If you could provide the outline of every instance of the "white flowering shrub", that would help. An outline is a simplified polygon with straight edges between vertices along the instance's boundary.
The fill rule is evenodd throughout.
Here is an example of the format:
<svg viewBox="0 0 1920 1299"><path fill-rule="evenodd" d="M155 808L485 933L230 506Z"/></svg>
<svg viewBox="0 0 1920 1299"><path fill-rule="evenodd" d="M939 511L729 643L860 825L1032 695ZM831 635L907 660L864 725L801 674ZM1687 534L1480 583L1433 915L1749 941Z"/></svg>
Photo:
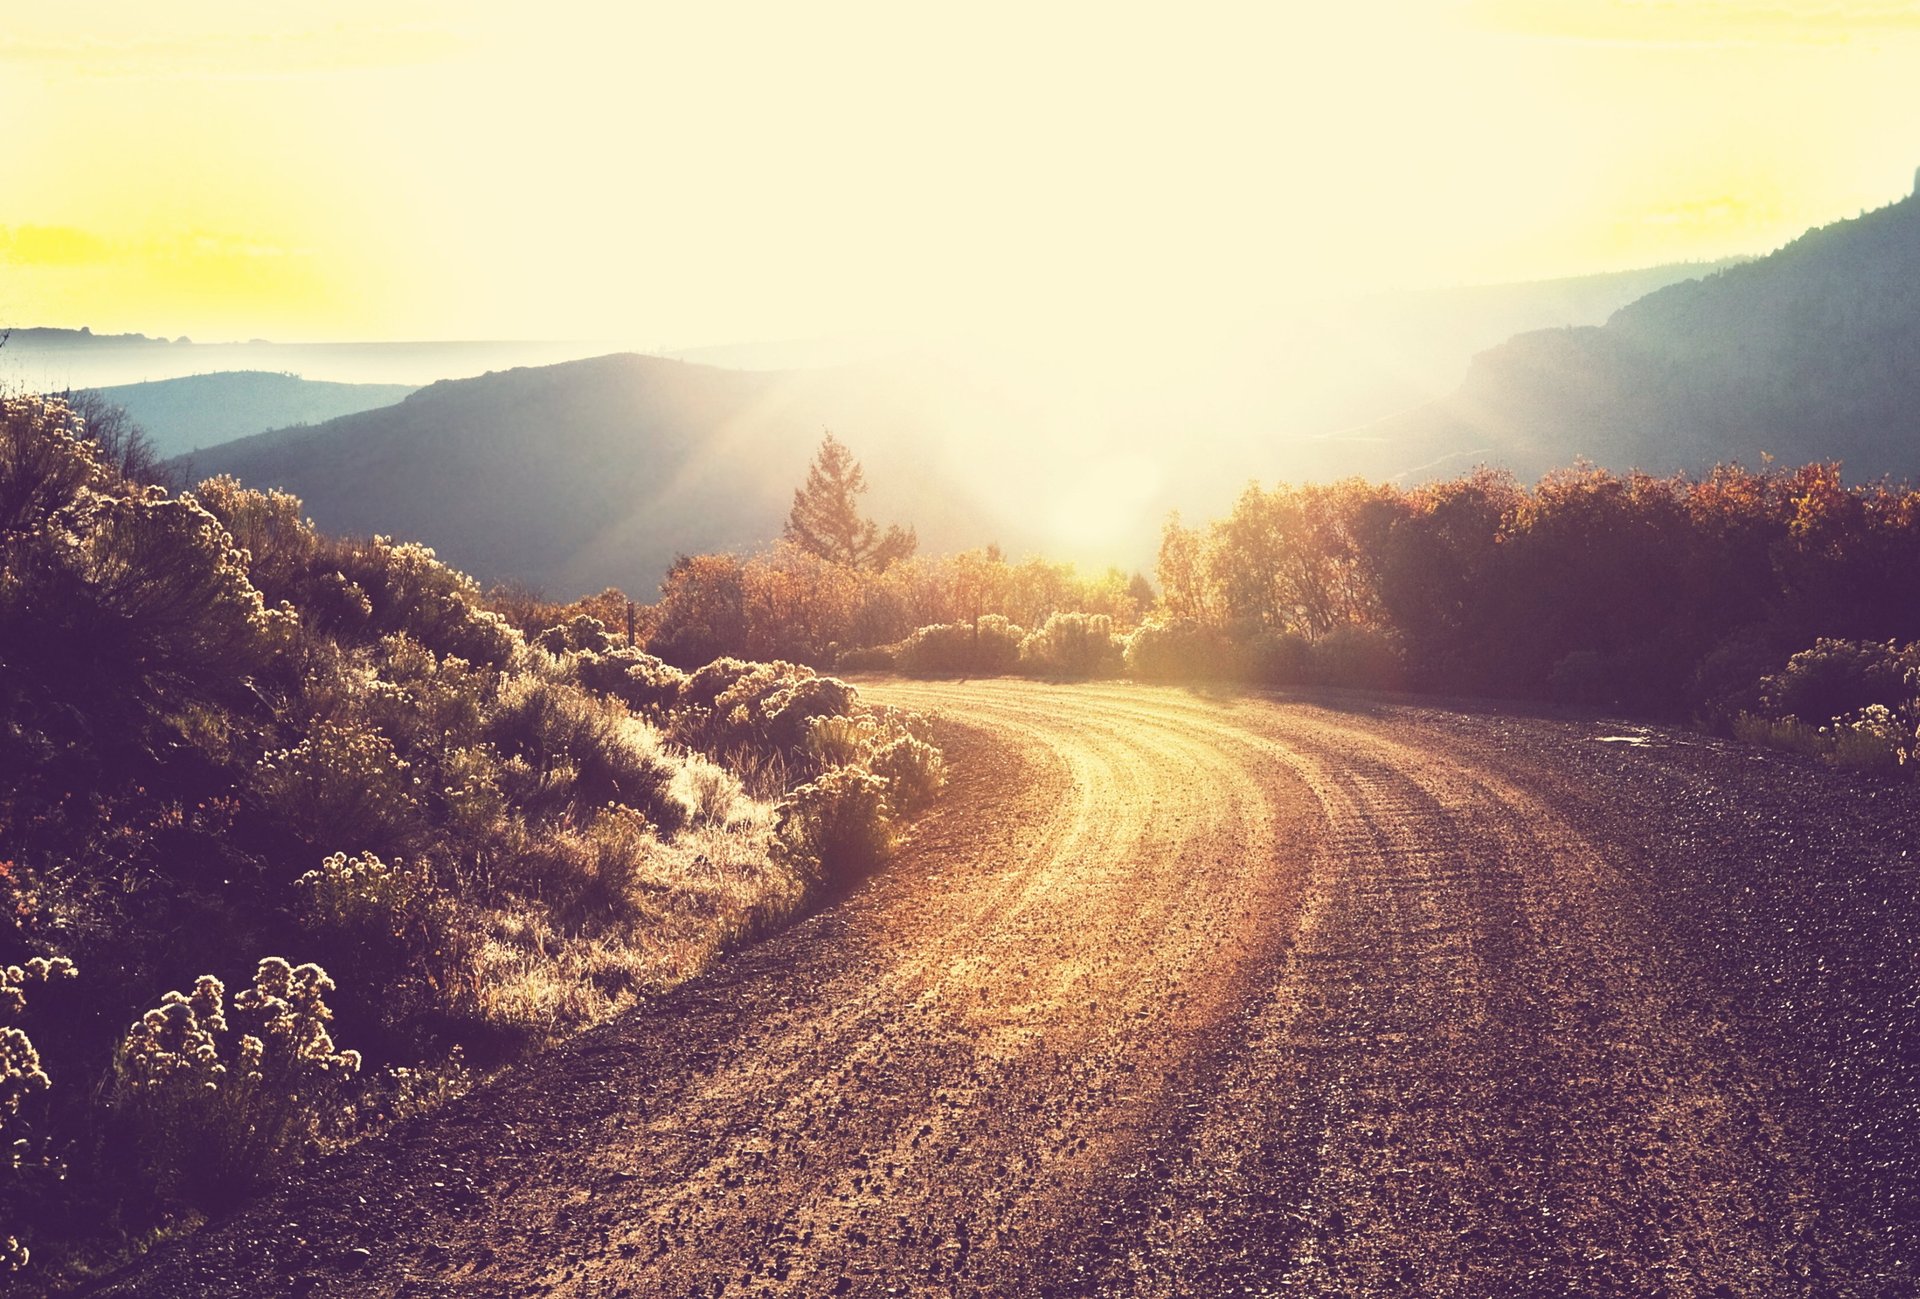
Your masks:
<svg viewBox="0 0 1920 1299"><path fill-rule="evenodd" d="M170 992L130 1027L116 1052L108 1104L143 1173L162 1194L181 1196L205 1208L221 1207L315 1147L339 1120L341 1083L361 1068L358 1052L337 1049L327 1028L333 1016L324 999L336 987L322 967L270 957L259 962L252 985L232 998L230 1015L224 985L212 975L199 977L190 993Z"/></svg>
<svg viewBox="0 0 1920 1299"><path fill-rule="evenodd" d="M445 754L440 762L441 796L448 828L457 838L468 841L479 841L496 834L509 806L502 783L501 758L490 744L456 747Z"/></svg>
<svg viewBox="0 0 1920 1299"><path fill-rule="evenodd" d="M866 716L827 715L808 718L805 751L817 770L859 764L869 755L879 731L873 720Z"/></svg>
<svg viewBox="0 0 1920 1299"><path fill-rule="evenodd" d="M946 778L943 754L936 746L908 734L902 734L875 749L868 761L869 770L886 782L888 805L896 819L908 819L917 816L931 806L945 787Z"/></svg>
<svg viewBox="0 0 1920 1299"><path fill-rule="evenodd" d="M45 1090L51 1082L40 1066L38 1054L27 1034L12 1022L25 1012L27 986L77 977L72 961L62 957L35 957L23 964L0 968L0 1034L0 1136L9 1136L9 1126L18 1116L25 1098L33 1092Z"/></svg>
<svg viewBox="0 0 1920 1299"><path fill-rule="evenodd" d="M1856 715L1869 706L1900 707L1915 699L1914 673L1920 668L1920 644L1903 648L1894 642L1878 643L1821 638L1811 647L1792 655L1782 669L1761 679L1759 693L1762 713L1775 718L1794 717L1812 725L1823 725L1841 716Z"/></svg>
<svg viewBox="0 0 1920 1299"><path fill-rule="evenodd" d="M502 616L483 608L482 594L474 580L440 562L432 548L376 536L366 545L353 547L340 557L342 573L367 593L372 609L371 627L377 633L405 632L436 653L453 655L475 664L504 668L525 642Z"/></svg>
<svg viewBox="0 0 1920 1299"><path fill-rule="evenodd" d="M590 615L580 614L568 621L548 628L532 639L534 643L550 654L559 656L574 652L589 652L603 655L614 647L614 637L608 633L604 623Z"/></svg>
<svg viewBox="0 0 1920 1299"><path fill-rule="evenodd" d="M828 873L861 870L889 850L894 824L938 788L938 766L907 719L864 705L848 685L794 664L723 661L690 675L609 635L605 598L529 645L522 635L576 611L506 623L480 607L474 585L418 545L327 538L292 497L214 478L179 500L130 479L103 459L59 402L2 398L0 426L0 912L23 934L60 932L64 951L113 977L85 983L82 1014L28 986L34 1020L17 1019L22 986L66 970L55 962L0 972L0 1184L0 1267L16 1264L27 1241L54 1284L110 1265L133 1229L167 1217L168 1199L223 1206L272 1169L371 1113L342 1088L358 1061L332 1044L331 1025L345 1022L380 1064L421 1064L421 1076L394 1074L398 1108L432 1102L441 1061L414 1059L422 1041L512 1051L501 1024L579 1027L706 967L723 949L778 925ZM319 965L267 961L238 997L210 977L171 995L120 1035L149 988L176 986L181 942L206 944L205 970L296 945ZM64 1191L47 1195L36 1154L75 1151ZM68 1098L69 1081L114 1062L96 1106ZM790 794L780 815L783 861L774 860L774 803ZM353 976L336 990L321 968Z"/></svg>
<svg viewBox="0 0 1920 1299"><path fill-rule="evenodd" d="M245 488L234 477L222 475L202 482L193 490L193 497L222 524L235 547L244 553L251 580L276 600L292 597L297 580L304 576L319 554L323 543L312 523L304 518L301 500L285 491L274 490L261 491Z"/></svg>
<svg viewBox="0 0 1920 1299"><path fill-rule="evenodd" d="M76 977L72 962L62 957L36 957L23 964L0 968L0 1272L19 1271L28 1265L31 1253L18 1237L11 1200L26 1173L47 1167L49 1161L37 1152L22 1113L31 1099L48 1091L52 1084L33 1041L15 1021L26 1011L26 987Z"/></svg>
<svg viewBox="0 0 1920 1299"><path fill-rule="evenodd" d="M641 715L660 720L679 703L681 693L689 679L687 674L660 659L636 649L620 647L602 651L582 650L572 654L570 660L579 683L589 689L618 698Z"/></svg>
<svg viewBox="0 0 1920 1299"><path fill-rule="evenodd" d="M220 522L192 499L169 499L164 490L119 481L100 464L93 447L77 437L71 414L60 404L29 397L0 403L0 661L8 664L11 691L25 689L56 708L83 710L97 733L137 745L147 729L189 702L241 699L247 683L291 633L295 617L283 608L268 609Z"/></svg>
<svg viewBox="0 0 1920 1299"><path fill-rule="evenodd" d="M356 938L371 949L405 944L422 926L431 895L431 884L425 870L405 865L397 857L391 864L371 853L351 857L340 851L324 859L319 867L304 874L295 883L303 919L311 926Z"/></svg>
<svg viewBox="0 0 1920 1299"><path fill-rule="evenodd" d="M0 484L6 487L0 519L0 532L37 530L85 487L104 485L111 477L96 448L86 436L83 421L64 400L48 397L0 395Z"/></svg>
<svg viewBox="0 0 1920 1299"><path fill-rule="evenodd" d="M1876 703L1817 727L1793 715L1777 718L1744 711L1736 716L1731 729L1737 738L1818 759L1830 766L1851 770L1890 774L1911 767L1920 753L1920 732L1913 707L1893 708Z"/></svg>
<svg viewBox="0 0 1920 1299"><path fill-rule="evenodd" d="M297 910L305 937L330 968L351 970L355 976L342 1004L355 1024L376 1024L404 1037L420 1019L458 1010L465 990L458 972L471 948L456 902L436 882L431 864L425 858L384 860L371 852L353 857L337 851L296 881Z"/></svg>
<svg viewBox="0 0 1920 1299"><path fill-rule="evenodd" d="M771 669L772 665L755 663L735 658L717 658L687 675L680 692L678 703L681 708L711 714L717 705L719 698L742 679L762 669Z"/></svg>
<svg viewBox="0 0 1920 1299"><path fill-rule="evenodd" d="M269 812L310 843L344 842L387 848L404 845L413 837L419 812L410 767L381 732L355 723L326 720L316 724L310 734L297 745L265 754L253 775L253 790Z"/></svg>
<svg viewBox="0 0 1920 1299"><path fill-rule="evenodd" d="M383 637L375 649L374 658L379 679L396 688L395 697L405 704L400 716L378 719L389 734L414 736L424 742L466 737L476 733L497 680L497 673L453 655L438 655L404 632Z"/></svg>
<svg viewBox="0 0 1920 1299"><path fill-rule="evenodd" d="M1850 715L1837 718L1820 733L1830 746L1826 757L1833 766L1858 770L1892 772L1906 765L1914 758L1916 750L1916 725L1906 709L1897 710L1881 704L1873 704Z"/></svg>
<svg viewBox="0 0 1920 1299"><path fill-rule="evenodd" d="M835 768L795 790L775 808L775 848L778 855L809 876L821 880L847 879L873 869L891 853L894 843L894 827L887 800L888 782L879 775L853 768Z"/></svg>
<svg viewBox="0 0 1920 1299"><path fill-rule="evenodd" d="M221 685L260 666L290 630L295 616L285 607L269 609L248 577L245 554L234 547L218 520L191 498L167 499L157 488L135 496L102 496L85 503L82 544L73 551L78 573L105 624L95 632L117 631L131 655L124 667L149 689Z"/></svg>
<svg viewBox="0 0 1920 1299"><path fill-rule="evenodd" d="M355 640L372 624L373 602L363 587L340 571L334 570L314 575L304 588L300 605L308 620L332 635Z"/></svg>
<svg viewBox="0 0 1920 1299"><path fill-rule="evenodd" d="M692 674L681 691L671 730L677 739L737 764L743 760L762 760L777 754L788 767L809 774L824 769L809 745L815 719L857 716L864 711L852 686L835 678L820 676L808 667L785 662L755 663L722 658Z"/></svg>

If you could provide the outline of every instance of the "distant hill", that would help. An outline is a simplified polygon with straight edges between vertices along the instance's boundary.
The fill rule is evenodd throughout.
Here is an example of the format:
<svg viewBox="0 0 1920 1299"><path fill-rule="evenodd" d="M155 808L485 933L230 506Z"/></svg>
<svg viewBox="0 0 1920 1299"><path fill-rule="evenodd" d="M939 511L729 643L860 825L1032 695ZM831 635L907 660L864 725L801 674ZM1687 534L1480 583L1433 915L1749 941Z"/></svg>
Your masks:
<svg viewBox="0 0 1920 1299"><path fill-rule="evenodd" d="M627 353L433 384L394 406L221 445L191 457L190 475L229 471L254 486L282 486L302 496L315 519L330 530L416 536L483 580L520 579L562 598L611 584L649 594L677 553L759 547L775 538L823 429L832 429L866 466L871 515L916 526L925 549L943 551L996 542L1015 556L1035 550L1081 563L1151 569L1165 513L1220 514L1248 480L1405 470L1408 447L1315 435L1431 399L1457 386L1473 352L1538 322L1593 322L1645 291L1712 268L1676 266L1572 280L1393 295L1323 309L1178 366L1154 355L1093 354L1065 339L1059 357L909 351L793 371L729 369ZM727 352L736 363L803 357L804 347Z"/></svg>
<svg viewBox="0 0 1920 1299"><path fill-rule="evenodd" d="M336 383L307 380L288 374L254 371L235 371L95 389L107 401L123 408L144 428L161 456L169 457L250 435L298 424L310 424L399 402L416 389L410 385Z"/></svg>
<svg viewBox="0 0 1920 1299"><path fill-rule="evenodd" d="M1771 255L1694 281L1662 288L1618 310L1603 326L1527 332L1476 357L1459 391L1426 409L1367 432L1411 462L1435 455L1482 459L1532 473L1583 455L1611 468L1665 471L1735 459L1753 465L1766 453L1786 462L1839 458L1854 477L1920 475L1920 199L1919 194L1857 218L1813 230Z"/></svg>
<svg viewBox="0 0 1920 1299"><path fill-rule="evenodd" d="M184 337L174 340L137 333L117 334L96 334L89 328L17 327L5 330L7 344L15 347L37 348L115 347L191 345L191 340Z"/></svg>
<svg viewBox="0 0 1920 1299"><path fill-rule="evenodd" d="M0 387L41 392L99 388L234 371L286 373L329 382L397 384L413 387L445 378L467 377L516 366L541 365L603 354L613 349L607 343L543 340L281 343L258 339L241 342L196 342L184 337L171 340L136 334L97 334L88 329L12 327L0 348Z"/></svg>
<svg viewBox="0 0 1920 1299"><path fill-rule="evenodd" d="M924 541L941 549L976 545L1010 534L942 473L934 422L879 383L839 373L822 377L740 372L641 355L623 354L432 384L393 406L223 444L186 460L191 478L229 472L251 486L285 488L303 497L309 515L330 531L401 535L433 544L447 561L486 580L518 579L562 598L616 584L637 594L650 594L676 554L757 547L776 537L823 431L830 426L852 446L868 471L870 511L879 518L915 523Z"/></svg>

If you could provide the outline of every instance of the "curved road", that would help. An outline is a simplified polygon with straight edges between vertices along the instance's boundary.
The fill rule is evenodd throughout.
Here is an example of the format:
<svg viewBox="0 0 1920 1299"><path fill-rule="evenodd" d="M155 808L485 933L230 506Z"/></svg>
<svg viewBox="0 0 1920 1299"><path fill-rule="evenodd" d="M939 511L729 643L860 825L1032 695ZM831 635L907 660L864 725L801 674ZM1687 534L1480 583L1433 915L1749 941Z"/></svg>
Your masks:
<svg viewBox="0 0 1920 1299"><path fill-rule="evenodd" d="M1221 699L1145 687L885 683L869 694L937 716L955 767L951 793L892 867L849 897L625 1022L586 1036L394 1136L326 1162L238 1217L159 1252L108 1288L115 1294L736 1295L1876 1296L1911 1293L1914 1264L1911 1128L1857 1133L1814 1045L1738 943L1764 945L1793 918L1755 910L1728 939L1719 876L1691 881L1626 796L1679 818L1714 781L1827 779L1683 737L1357 701ZM1917 1044L1907 1019L1880 1024L1853 1061L1911 1111L1917 1095L1874 1061Z"/></svg>

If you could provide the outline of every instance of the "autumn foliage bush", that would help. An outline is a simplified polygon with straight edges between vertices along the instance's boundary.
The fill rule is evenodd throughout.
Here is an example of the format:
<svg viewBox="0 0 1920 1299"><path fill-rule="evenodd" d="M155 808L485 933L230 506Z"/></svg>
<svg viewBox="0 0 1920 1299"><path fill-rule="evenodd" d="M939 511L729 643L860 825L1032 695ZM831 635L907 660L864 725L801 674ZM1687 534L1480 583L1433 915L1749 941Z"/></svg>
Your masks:
<svg viewBox="0 0 1920 1299"><path fill-rule="evenodd" d="M1304 680L1562 700L1724 720L1755 705L1757 680L1821 638L1860 642L1920 638L1920 495L1893 483L1844 484L1835 465L1753 471L1726 466L1700 476L1614 475L1587 465L1559 471L1528 488L1492 470L1408 489L1353 482L1249 489L1223 519L1195 528L1169 522L1160 553L1161 608L1130 649L1131 671L1153 679L1221 674L1226 664L1255 681ZM1287 637L1306 651L1262 664L1255 647ZM1809 707L1823 724L1838 696Z"/></svg>

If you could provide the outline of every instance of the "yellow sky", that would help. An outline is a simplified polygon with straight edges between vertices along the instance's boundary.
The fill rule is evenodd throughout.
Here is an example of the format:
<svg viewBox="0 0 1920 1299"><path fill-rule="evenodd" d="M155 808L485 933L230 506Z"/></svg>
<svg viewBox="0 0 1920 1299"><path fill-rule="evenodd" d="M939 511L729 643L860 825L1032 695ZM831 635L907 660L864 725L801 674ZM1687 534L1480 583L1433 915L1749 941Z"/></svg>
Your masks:
<svg viewBox="0 0 1920 1299"><path fill-rule="evenodd" d="M895 331L1031 337L1216 333L1260 320L1301 296L1356 289L1532 278L1758 250L1908 191L1920 147L1920 3L1377 0L1329 4L727 4L458 3L450 1L65 0L9 10L0 40L0 321L219 338L587 337L665 345Z"/></svg>

